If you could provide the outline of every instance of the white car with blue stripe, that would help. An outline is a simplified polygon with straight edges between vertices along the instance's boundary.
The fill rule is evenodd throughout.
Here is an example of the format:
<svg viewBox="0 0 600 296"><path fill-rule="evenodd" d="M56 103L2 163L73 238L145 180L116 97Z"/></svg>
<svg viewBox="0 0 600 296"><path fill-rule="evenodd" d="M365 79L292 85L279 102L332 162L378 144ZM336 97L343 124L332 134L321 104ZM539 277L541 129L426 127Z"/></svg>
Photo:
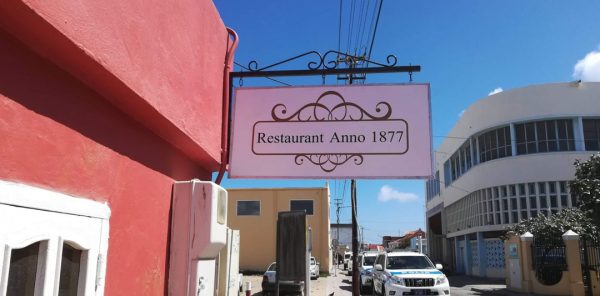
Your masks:
<svg viewBox="0 0 600 296"><path fill-rule="evenodd" d="M359 256L357 261L359 266L357 269L359 271L360 285L360 294L366 294L372 291L372 281L373 265L378 254L378 252L365 252L360 255Z"/></svg>
<svg viewBox="0 0 600 296"><path fill-rule="evenodd" d="M373 274L373 288L376 295L394 296L413 295L450 295L450 289L448 280L444 274L439 270L443 267L439 264L435 265L430 261L428 257L420 253L410 252L391 252L389 253L383 253L378 256L375 262Z"/></svg>

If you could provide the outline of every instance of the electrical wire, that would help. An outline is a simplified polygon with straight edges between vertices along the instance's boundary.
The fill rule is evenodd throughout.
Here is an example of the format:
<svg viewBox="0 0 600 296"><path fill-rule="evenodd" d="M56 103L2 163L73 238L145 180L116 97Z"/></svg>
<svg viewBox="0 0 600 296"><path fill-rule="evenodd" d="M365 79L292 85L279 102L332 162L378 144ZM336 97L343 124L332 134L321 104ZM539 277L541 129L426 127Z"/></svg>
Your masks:
<svg viewBox="0 0 600 296"><path fill-rule="evenodd" d="M379 17L380 9L377 9L378 5L378 3L381 3L381 0L375 0L375 4L371 18L371 24L369 30L369 34L366 40L370 40L370 43L373 44L374 40L373 36L375 32L375 28L374 27L377 22ZM367 53L366 52L367 60L371 59L370 58L370 56L372 48L371 47ZM377 17L374 15L377 14Z"/></svg>
<svg viewBox="0 0 600 296"><path fill-rule="evenodd" d="M348 53L350 52L352 47L351 40L352 35L353 31L354 14L355 8L355 4L356 4L355 0L352 0L352 2L349 17L348 29L347 38L347 42L346 47L347 45L346 53Z"/></svg>
<svg viewBox="0 0 600 296"><path fill-rule="evenodd" d="M341 48L341 33L342 15L342 9L343 5L342 4L342 0L339 0L339 18L338 35L338 52L340 52Z"/></svg>
<svg viewBox="0 0 600 296"><path fill-rule="evenodd" d="M368 10L368 6L369 2L364 0L361 0L362 4L362 11L361 16L359 20L359 29L357 37L357 39L359 47L359 53L356 55L360 56L362 55L360 51L362 48L364 34L367 20ZM365 2L367 5L366 9L365 7Z"/></svg>
<svg viewBox="0 0 600 296"><path fill-rule="evenodd" d="M380 17L382 7L383 3L383 0L380 0L379 8L378 9L377 16L375 22L375 26L374 26L372 38L370 42L370 48L367 55L368 59L370 59L373 47L377 29Z"/></svg>

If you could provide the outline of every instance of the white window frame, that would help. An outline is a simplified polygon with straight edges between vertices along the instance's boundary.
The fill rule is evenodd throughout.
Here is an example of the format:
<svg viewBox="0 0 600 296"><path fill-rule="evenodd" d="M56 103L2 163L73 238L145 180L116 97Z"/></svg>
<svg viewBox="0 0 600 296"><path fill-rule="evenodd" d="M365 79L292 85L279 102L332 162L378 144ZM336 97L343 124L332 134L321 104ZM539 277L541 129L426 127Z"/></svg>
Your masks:
<svg viewBox="0 0 600 296"><path fill-rule="evenodd" d="M290 199L289 204L289 206L290 212L292 207L291 205L293 201L311 201L312 203L313 210L311 211L313 212L312 214L306 213L307 216L313 216L315 212L315 203L314 199Z"/></svg>
<svg viewBox="0 0 600 296"><path fill-rule="evenodd" d="M262 210L262 204L261 200L237 200L236 203L236 216L241 217L256 217L261 216ZM258 215L240 215L239 212L239 202L258 202L259 204L259 211Z"/></svg>
<svg viewBox="0 0 600 296"><path fill-rule="evenodd" d="M110 209L107 204L83 198L79 198L37 187L0 180L0 204L6 212L25 212L42 214L48 217L49 221L61 221L71 219L82 219L97 218L94 223L98 226L99 246L87 246L85 242L76 238L80 236L91 235L83 230L73 229L67 230L41 226L37 227L31 227L32 231L17 234L10 236L0 236L0 295L5 295L7 287L9 265L5 259L9 258L11 250L24 247L36 242L40 242L40 250L37 262L45 262L45 265L38 265L38 268L45 268L36 273L36 280L35 295L56 295L58 291L58 285L60 273L60 264L57 260L62 252L63 243L82 249L94 249L92 253L85 250L82 254L81 269L85 270L87 262L97 261L95 270L87 269L85 273L80 273L80 277L87 275L86 281L81 281L78 290L78 294L83 295L85 288L81 283L85 283L94 287L94 295L99 296L104 295L104 282L106 271L106 259L108 247Z"/></svg>

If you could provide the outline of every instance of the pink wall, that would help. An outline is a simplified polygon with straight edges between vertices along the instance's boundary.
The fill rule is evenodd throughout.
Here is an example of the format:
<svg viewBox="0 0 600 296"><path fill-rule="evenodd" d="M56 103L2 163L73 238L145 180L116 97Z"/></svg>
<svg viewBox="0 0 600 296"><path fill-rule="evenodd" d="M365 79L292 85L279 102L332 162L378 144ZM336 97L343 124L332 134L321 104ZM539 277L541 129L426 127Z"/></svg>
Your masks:
<svg viewBox="0 0 600 296"><path fill-rule="evenodd" d="M176 0L172 1L150 0L61 1L3 0L0 4L0 26L26 44L40 55L47 58L88 85L112 103L211 170L216 170L220 159L220 140L222 75L228 37L224 26L212 2L208 0Z"/></svg>
<svg viewBox="0 0 600 296"><path fill-rule="evenodd" d="M169 221L172 186L174 180L210 179L210 172L218 168L220 145L222 76L227 33L211 1L25 1L7 0L0 3L0 179L34 185L60 192L107 202L112 210L105 295L166 295Z"/></svg>

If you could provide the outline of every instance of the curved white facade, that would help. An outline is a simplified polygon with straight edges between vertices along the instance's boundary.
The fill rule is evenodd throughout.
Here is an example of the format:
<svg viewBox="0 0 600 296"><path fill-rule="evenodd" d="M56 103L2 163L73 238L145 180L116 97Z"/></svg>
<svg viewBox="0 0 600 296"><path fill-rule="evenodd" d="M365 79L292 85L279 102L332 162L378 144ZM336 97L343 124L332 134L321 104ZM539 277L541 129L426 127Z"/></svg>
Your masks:
<svg viewBox="0 0 600 296"><path fill-rule="evenodd" d="M485 268L487 250L480 245L487 239L492 239L508 225L539 214L549 215L576 204L568 193L568 181L574 178L574 163L576 159L584 160L598 150L600 134L600 83L557 83L532 86L506 91L481 99L468 108L436 151L434 167L438 179L427 182L427 217L431 256L448 263L454 262L454 267L468 274L494 276ZM478 265L472 270L466 266L475 265L469 260L475 258Z"/></svg>

